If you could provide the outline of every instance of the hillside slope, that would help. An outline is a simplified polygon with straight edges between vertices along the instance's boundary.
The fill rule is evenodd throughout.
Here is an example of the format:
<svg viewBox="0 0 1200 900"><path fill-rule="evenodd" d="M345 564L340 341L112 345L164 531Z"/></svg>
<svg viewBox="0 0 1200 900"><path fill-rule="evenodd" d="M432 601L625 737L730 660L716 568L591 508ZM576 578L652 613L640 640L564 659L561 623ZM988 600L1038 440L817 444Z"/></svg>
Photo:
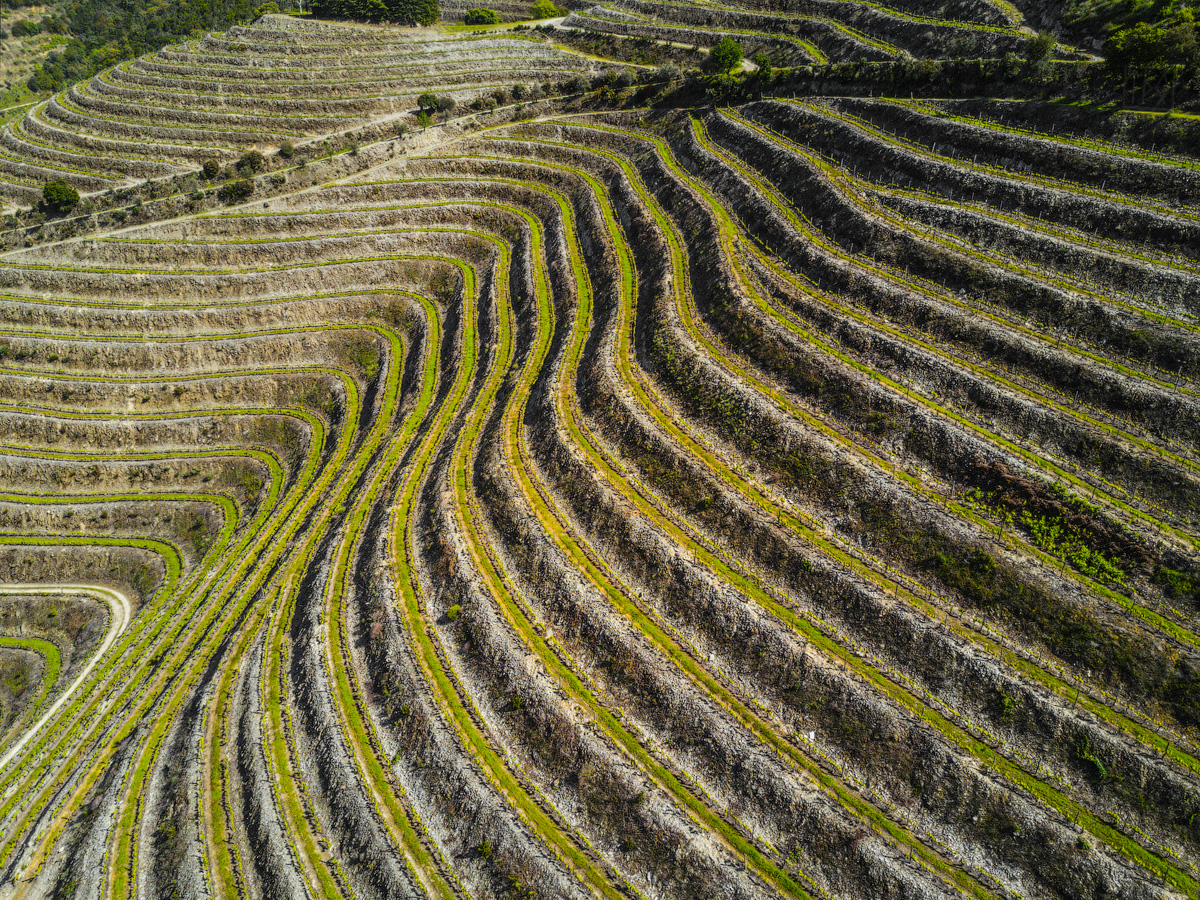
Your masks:
<svg viewBox="0 0 1200 900"><path fill-rule="evenodd" d="M410 30L273 17L121 64L33 109L1 137L0 193L22 207L57 177L81 191L83 207L40 225L14 219L0 261L0 634L28 672L96 662L56 710L62 677L12 711L0 748L19 748L0 772L0 897L172 897L1141 898L1200 898L1200 159L1106 140L1080 126L1038 132L1030 103L879 96L779 96L750 68L762 98L729 105L701 101L735 76L669 83L678 73L581 56L541 32ZM1001 3L875 5L817 0L785 9L611 0L565 19L623 39L713 45L721 38L837 61L1017 52L1031 39L1013 8ZM95 618L51 625L46 605L90 585L129 597L133 616L106 650ZM46 586L28 626L5 584Z"/></svg>

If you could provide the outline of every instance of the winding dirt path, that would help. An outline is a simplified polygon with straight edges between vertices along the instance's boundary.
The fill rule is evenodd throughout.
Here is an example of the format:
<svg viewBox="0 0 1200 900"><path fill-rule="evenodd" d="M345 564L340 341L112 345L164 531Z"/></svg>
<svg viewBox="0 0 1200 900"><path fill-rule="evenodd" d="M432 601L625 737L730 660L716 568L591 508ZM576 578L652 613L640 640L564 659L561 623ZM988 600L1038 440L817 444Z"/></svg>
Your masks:
<svg viewBox="0 0 1200 900"><path fill-rule="evenodd" d="M0 584L0 593L19 595L53 595L84 594L107 603L111 611L109 628L103 640L74 681L61 694L46 711L0 759L0 770L4 769L40 731L69 699L85 680L101 657L109 650L128 625L132 615L131 603L124 593L110 588L93 585L65 584Z"/></svg>

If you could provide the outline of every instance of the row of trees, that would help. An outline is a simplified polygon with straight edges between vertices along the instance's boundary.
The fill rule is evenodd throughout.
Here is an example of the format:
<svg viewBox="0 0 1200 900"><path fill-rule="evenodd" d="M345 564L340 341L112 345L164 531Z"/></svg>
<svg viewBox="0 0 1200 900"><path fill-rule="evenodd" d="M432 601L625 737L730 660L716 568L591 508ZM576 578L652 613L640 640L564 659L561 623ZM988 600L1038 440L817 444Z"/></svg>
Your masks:
<svg viewBox="0 0 1200 900"><path fill-rule="evenodd" d="M439 9L437 0L313 0L312 11L315 16L327 18L342 18L360 21L391 22L406 25L433 25L438 19Z"/></svg>
<svg viewBox="0 0 1200 900"><path fill-rule="evenodd" d="M73 0L62 16L66 30L75 37L66 47L49 54L28 80L29 89L36 92L55 91L126 59L152 52L201 31L226 29L233 25L252 21L262 0L169 0L165 3L154 0Z"/></svg>
<svg viewBox="0 0 1200 900"><path fill-rule="evenodd" d="M1143 70L1173 66L1180 66L1193 72L1200 66L1200 46L1198 42L1195 23L1189 17L1166 27L1142 23L1126 29L1119 30L1105 42L1104 51L1107 63L1120 70L1128 69Z"/></svg>

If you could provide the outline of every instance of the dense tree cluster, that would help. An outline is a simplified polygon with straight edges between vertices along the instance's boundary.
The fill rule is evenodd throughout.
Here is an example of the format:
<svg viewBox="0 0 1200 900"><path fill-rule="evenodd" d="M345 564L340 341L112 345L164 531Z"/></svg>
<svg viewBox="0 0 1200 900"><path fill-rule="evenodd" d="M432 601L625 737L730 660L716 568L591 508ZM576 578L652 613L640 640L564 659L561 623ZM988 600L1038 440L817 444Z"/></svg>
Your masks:
<svg viewBox="0 0 1200 900"><path fill-rule="evenodd" d="M1165 27L1140 23L1133 27L1118 31L1106 41L1104 49L1107 62L1114 67L1120 69L1130 68L1142 70L1172 66L1181 66L1194 70L1200 62L1200 45L1197 41L1196 26L1190 18Z"/></svg>
<svg viewBox="0 0 1200 900"><path fill-rule="evenodd" d="M18 20L11 25L10 30L13 37L33 36L42 33L55 33L62 34L67 33L68 27L66 21L60 17L43 17L40 21L28 20Z"/></svg>
<svg viewBox="0 0 1200 900"><path fill-rule="evenodd" d="M383 21L409 25L432 25L438 20L439 10L437 0L314 0L312 7L313 14L319 17L336 18L360 21Z"/></svg>
<svg viewBox="0 0 1200 900"><path fill-rule="evenodd" d="M75 38L65 47L49 54L28 80L28 87L37 93L57 90L123 60L147 53L201 31L225 29L232 25L253 20L260 0L170 0L166 3L155 3L150 0L77 0L67 7L63 17L65 28Z"/></svg>

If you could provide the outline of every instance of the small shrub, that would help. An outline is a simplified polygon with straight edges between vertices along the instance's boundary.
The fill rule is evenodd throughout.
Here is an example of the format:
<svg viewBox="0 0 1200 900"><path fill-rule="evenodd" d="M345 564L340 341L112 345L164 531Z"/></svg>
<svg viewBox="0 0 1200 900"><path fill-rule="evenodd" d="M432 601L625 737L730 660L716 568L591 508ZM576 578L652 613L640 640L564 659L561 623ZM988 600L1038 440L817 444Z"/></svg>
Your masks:
<svg viewBox="0 0 1200 900"><path fill-rule="evenodd" d="M295 151L294 145L290 141L286 141L279 147L278 154L281 158L289 160L293 158Z"/></svg>
<svg viewBox="0 0 1200 900"><path fill-rule="evenodd" d="M396 125L395 135L397 139L402 139L405 135L407 128L406 124L402 122Z"/></svg>
<svg viewBox="0 0 1200 900"><path fill-rule="evenodd" d="M78 205L80 199L78 191L61 179L56 179L46 183L43 188L43 200L47 208L54 213L63 214L70 212Z"/></svg>
<svg viewBox="0 0 1200 900"><path fill-rule="evenodd" d="M223 202L230 203L237 203L245 200L254 193L254 184L252 180L242 179L225 183L219 190L218 195Z"/></svg>
<svg viewBox="0 0 1200 900"><path fill-rule="evenodd" d="M484 859L490 859L493 853L493 849L488 840L484 839L480 844L478 848L479 855Z"/></svg>
<svg viewBox="0 0 1200 900"><path fill-rule="evenodd" d="M591 81L585 74L579 74L570 80L567 84L567 92L572 93L583 93L591 90Z"/></svg>
<svg viewBox="0 0 1200 900"><path fill-rule="evenodd" d="M774 72L771 58L768 53L760 51L754 55L753 61L757 67L757 76L760 81L768 81L773 78Z"/></svg>
<svg viewBox="0 0 1200 900"><path fill-rule="evenodd" d="M484 8L469 9L464 18L465 25L494 25L500 23L500 18L495 10Z"/></svg>
<svg viewBox="0 0 1200 900"><path fill-rule="evenodd" d="M277 187L284 185L287 181L287 176L280 172L278 172L271 175L271 184Z"/></svg>
<svg viewBox="0 0 1200 900"><path fill-rule="evenodd" d="M678 80L682 74L681 69L675 63L666 63L655 71L653 76L653 80L659 82L672 82Z"/></svg>
<svg viewBox="0 0 1200 900"><path fill-rule="evenodd" d="M204 161L202 168L202 172L205 178L211 180L217 177L220 172L220 162L215 158L211 158Z"/></svg>
<svg viewBox="0 0 1200 900"><path fill-rule="evenodd" d="M1025 50L1026 60L1035 65L1049 59L1056 46L1057 42L1053 33L1042 31L1028 41Z"/></svg>
<svg viewBox="0 0 1200 900"><path fill-rule="evenodd" d="M257 173L262 170L265 163L265 160L262 153L257 150L251 150L244 154L238 161L236 165L239 172L244 175Z"/></svg>
<svg viewBox="0 0 1200 900"><path fill-rule="evenodd" d="M1173 600L1186 599L1190 600L1194 603L1200 604L1200 580L1187 573L1163 565L1158 567L1153 576L1153 582L1163 587L1165 595Z"/></svg>
<svg viewBox="0 0 1200 900"><path fill-rule="evenodd" d="M1001 722L1006 722L1010 720L1020 705L1020 698L1010 695L1002 689L997 692L995 699L994 706L997 717Z"/></svg>
<svg viewBox="0 0 1200 900"><path fill-rule="evenodd" d="M438 99L438 110L443 113L447 114L454 110L457 104L455 99L453 97L443 96Z"/></svg>
<svg viewBox="0 0 1200 900"><path fill-rule="evenodd" d="M1091 749L1089 740L1085 735L1076 746L1076 757L1079 761L1088 763L1091 769L1091 773L1099 786L1103 786L1109 783L1123 781L1123 776L1110 772L1100 759Z"/></svg>
<svg viewBox="0 0 1200 900"><path fill-rule="evenodd" d="M432 122L432 118L428 112L423 110L418 113L417 119L418 125L422 128L428 127Z"/></svg>
<svg viewBox="0 0 1200 900"><path fill-rule="evenodd" d="M519 101L525 99L529 94L529 88L524 84L514 84L511 90L511 94L514 99Z"/></svg>
<svg viewBox="0 0 1200 900"><path fill-rule="evenodd" d="M461 605L456 604L449 607L446 613L446 616L449 621L456 622L461 614Z"/></svg>

